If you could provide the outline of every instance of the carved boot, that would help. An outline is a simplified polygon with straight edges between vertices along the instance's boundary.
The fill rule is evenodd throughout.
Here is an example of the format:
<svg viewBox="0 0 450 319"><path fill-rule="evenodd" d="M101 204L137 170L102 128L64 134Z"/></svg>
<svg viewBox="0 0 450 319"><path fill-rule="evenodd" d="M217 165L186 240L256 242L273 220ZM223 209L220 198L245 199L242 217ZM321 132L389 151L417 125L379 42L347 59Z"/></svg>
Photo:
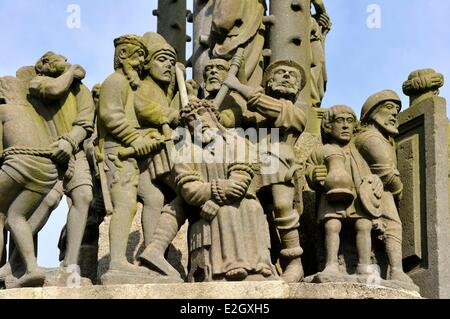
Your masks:
<svg viewBox="0 0 450 319"><path fill-rule="evenodd" d="M281 243L283 248L280 253L281 257L285 263L286 266L282 275L283 280L289 283L296 283L303 279L304 275L302 263L300 256L303 254L303 249L300 247L299 234L297 229L292 229L290 230L280 230Z"/></svg>
<svg viewBox="0 0 450 319"><path fill-rule="evenodd" d="M181 277L177 270L172 267L165 258L164 255L167 249L175 237L178 231L178 224L176 219L173 215L163 213L160 218L157 228L150 243L144 251L139 257L142 263L148 265L152 268L154 268L158 271L167 276L174 277Z"/></svg>
<svg viewBox="0 0 450 319"><path fill-rule="evenodd" d="M388 237L386 240L386 251L388 256L390 268L389 277L390 281L391 280L402 282L406 284L415 286L413 281L404 271L402 265L402 247L401 242L392 238Z"/></svg>

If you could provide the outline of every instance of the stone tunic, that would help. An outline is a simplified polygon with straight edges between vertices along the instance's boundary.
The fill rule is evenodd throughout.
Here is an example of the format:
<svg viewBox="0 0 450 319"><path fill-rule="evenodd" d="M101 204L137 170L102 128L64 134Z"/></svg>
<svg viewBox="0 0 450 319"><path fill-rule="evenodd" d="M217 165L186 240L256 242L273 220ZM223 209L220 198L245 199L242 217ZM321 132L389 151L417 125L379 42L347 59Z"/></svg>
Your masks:
<svg viewBox="0 0 450 319"><path fill-rule="evenodd" d="M269 119L264 123L264 127L268 129L268 147L267 151L262 150L261 155L262 155L261 174L263 186L266 186L279 183L291 183L296 170L300 168L295 159L294 147L306 124L306 117L302 109L298 106L289 101L282 99L278 100L268 96L258 91L248 100L249 109L254 109L258 110L258 108L276 110L280 112L276 119ZM260 148L264 142L260 142Z"/></svg>

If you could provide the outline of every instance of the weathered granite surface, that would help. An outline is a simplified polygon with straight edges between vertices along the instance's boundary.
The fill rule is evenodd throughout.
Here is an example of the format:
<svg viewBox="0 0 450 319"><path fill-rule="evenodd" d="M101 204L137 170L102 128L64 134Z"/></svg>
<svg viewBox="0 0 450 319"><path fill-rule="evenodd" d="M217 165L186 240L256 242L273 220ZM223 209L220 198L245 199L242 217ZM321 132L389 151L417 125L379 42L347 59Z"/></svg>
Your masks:
<svg viewBox="0 0 450 319"><path fill-rule="evenodd" d="M73 288L58 288L54 287L44 288L35 288L13 289L0 291L0 299L130 299L251 299L416 299L421 297L418 293L361 284L340 283L314 284L301 283L297 284L287 284L281 281L271 281L267 282L230 282L187 284L158 284L84 287L83 289Z"/></svg>

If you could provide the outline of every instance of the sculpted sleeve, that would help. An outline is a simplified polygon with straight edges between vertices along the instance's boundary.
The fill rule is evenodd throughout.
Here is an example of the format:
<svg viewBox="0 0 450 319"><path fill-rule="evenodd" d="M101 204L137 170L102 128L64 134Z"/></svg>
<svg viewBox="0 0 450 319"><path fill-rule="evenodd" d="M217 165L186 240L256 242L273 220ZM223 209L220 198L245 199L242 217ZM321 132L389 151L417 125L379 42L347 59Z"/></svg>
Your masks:
<svg viewBox="0 0 450 319"><path fill-rule="evenodd" d="M94 128L95 106L90 90L83 84L79 83L75 88L76 92L75 93L77 101L77 115L73 124L73 126L79 126L83 128L87 131L89 136L93 132Z"/></svg>
<svg viewBox="0 0 450 319"><path fill-rule="evenodd" d="M198 172L197 173L191 164L180 163L175 165L174 170L175 168L176 177L175 182L178 190L183 198L189 205L197 207L201 206L205 203L212 198L211 187L211 183L208 183L203 180Z"/></svg>
<svg viewBox="0 0 450 319"><path fill-rule="evenodd" d="M320 153L319 149L315 149L311 154L307 160L306 165L305 177L311 189L315 191L319 191L322 189L322 185L313 180L313 176L314 170L318 165L323 165L323 160L321 155L320 157Z"/></svg>
<svg viewBox="0 0 450 319"><path fill-rule="evenodd" d="M256 111L266 117L271 118L275 121L274 125L279 128L282 128L287 130L292 129L302 133L305 127L307 119L306 116L301 108L286 100L278 100L264 94L260 91L257 91L249 100L249 107L256 109Z"/></svg>
<svg viewBox="0 0 450 319"><path fill-rule="evenodd" d="M125 77L119 74L115 73L108 78L103 84L100 93L99 117L109 134L126 145L130 145L135 140L139 137L139 133L136 128L130 125L125 113L125 106L127 102L129 92L129 84Z"/></svg>

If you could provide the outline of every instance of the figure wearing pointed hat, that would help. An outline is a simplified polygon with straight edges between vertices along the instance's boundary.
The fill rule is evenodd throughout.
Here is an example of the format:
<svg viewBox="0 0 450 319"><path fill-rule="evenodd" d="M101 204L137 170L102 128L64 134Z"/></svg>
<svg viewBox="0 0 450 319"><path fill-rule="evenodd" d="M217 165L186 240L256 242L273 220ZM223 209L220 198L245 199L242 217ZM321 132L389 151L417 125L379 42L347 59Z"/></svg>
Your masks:
<svg viewBox="0 0 450 319"><path fill-rule="evenodd" d="M111 260L108 270L101 278L102 283L121 283L124 274L148 273L144 267L137 267L128 262L126 256L126 250L132 221L137 211L138 182L140 174L144 171L139 164L154 150L158 143L141 127L136 106L136 91L141 85L141 77L148 54L148 50L143 38L135 35L126 35L115 39L114 73L103 82L100 92L99 103L99 134L100 138L99 147L100 151L99 164L105 173L107 182L102 185L108 185L109 195L111 199L112 215L110 227L110 250ZM133 149L132 154L121 155L123 149Z"/></svg>

